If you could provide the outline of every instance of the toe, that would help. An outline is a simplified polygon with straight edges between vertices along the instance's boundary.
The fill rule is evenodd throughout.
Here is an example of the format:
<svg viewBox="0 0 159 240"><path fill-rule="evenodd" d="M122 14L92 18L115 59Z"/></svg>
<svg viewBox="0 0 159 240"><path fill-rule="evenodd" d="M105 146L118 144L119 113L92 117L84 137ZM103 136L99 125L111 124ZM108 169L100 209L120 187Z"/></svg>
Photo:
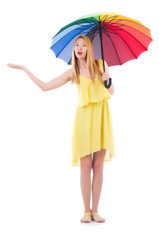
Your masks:
<svg viewBox="0 0 159 240"><path fill-rule="evenodd" d="M93 217L94 221L99 222L105 222L105 219L101 217L98 215L93 215Z"/></svg>
<svg viewBox="0 0 159 240"><path fill-rule="evenodd" d="M85 214L84 216L81 220L81 222L82 222L86 223L84 222L90 222L91 221L90 216L89 214L87 218L86 218Z"/></svg>

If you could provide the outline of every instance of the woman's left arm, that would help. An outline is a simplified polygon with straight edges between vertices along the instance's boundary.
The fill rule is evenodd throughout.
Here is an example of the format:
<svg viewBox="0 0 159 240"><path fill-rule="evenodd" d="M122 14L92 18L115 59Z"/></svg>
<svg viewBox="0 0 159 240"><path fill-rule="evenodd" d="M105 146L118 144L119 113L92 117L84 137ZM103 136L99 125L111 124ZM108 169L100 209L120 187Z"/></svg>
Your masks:
<svg viewBox="0 0 159 240"><path fill-rule="evenodd" d="M103 82L106 80L107 80L107 86L109 83L109 77L110 79L109 69L107 64L104 60L105 68L105 72L103 72L103 78L102 76ZM112 82L111 85L108 89L107 89L110 94L112 95L114 92L114 86Z"/></svg>

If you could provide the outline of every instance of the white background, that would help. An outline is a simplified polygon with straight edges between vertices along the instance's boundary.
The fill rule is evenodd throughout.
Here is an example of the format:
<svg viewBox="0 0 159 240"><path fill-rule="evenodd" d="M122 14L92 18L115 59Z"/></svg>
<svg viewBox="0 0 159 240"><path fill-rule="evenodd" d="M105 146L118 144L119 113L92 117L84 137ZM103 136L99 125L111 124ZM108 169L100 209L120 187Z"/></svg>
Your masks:
<svg viewBox="0 0 159 240"><path fill-rule="evenodd" d="M103 1L55 1L7 0L0 4L0 153L0 240L28 240L54 239L61 239L65 238L72 239L104 239L113 240L149 239L158 240L159 212L158 201L159 163L158 145L159 141L158 90L159 92L158 59L159 49L158 6L156 0L147 2L135 0L130 2L125 0ZM115 155L111 162L104 163L104 181L99 206L99 214L107 219L104 224L95 223L87 224L80 223L84 210L83 202L80 187L80 167L71 167L72 147L72 135L74 115L77 103L77 92L76 85L67 84L60 88L50 91L44 92L22 71L7 67L6 63L14 63L26 65L35 76L46 82L58 76L71 67L56 57L50 48L52 37L65 25L87 14L99 12L113 12L139 20L151 30L153 41L149 46L149 50L140 55L138 59L130 61L121 66L109 67L115 90L109 101L113 124Z"/></svg>

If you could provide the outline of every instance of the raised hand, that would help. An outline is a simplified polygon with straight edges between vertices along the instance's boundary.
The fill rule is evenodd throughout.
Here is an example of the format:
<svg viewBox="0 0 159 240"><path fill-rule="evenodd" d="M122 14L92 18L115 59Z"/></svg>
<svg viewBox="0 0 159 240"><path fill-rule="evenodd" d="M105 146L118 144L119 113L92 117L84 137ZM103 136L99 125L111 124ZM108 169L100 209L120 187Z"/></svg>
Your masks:
<svg viewBox="0 0 159 240"><path fill-rule="evenodd" d="M26 66L17 64L8 63L7 66L11 68L16 69L24 70L24 67Z"/></svg>

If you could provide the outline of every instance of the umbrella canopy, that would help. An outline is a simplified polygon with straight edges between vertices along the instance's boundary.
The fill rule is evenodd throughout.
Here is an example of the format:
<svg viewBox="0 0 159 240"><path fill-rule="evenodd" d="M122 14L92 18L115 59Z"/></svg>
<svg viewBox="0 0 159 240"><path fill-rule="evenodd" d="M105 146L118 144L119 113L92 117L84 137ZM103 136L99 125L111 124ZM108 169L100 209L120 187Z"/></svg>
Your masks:
<svg viewBox="0 0 159 240"><path fill-rule="evenodd" d="M96 13L96 14L84 16L61 28L59 32L52 38L52 43L50 48L52 49L57 57L63 60L68 64L71 64L72 52L73 44L75 39L80 35L85 35L89 37L92 43L94 54L94 59L103 59L103 67L104 65L104 60L107 62L108 66L121 65L126 62L130 60L135 59L143 52L148 50L148 46L152 40L150 30L146 27L140 22L136 20L113 13Z"/></svg>

